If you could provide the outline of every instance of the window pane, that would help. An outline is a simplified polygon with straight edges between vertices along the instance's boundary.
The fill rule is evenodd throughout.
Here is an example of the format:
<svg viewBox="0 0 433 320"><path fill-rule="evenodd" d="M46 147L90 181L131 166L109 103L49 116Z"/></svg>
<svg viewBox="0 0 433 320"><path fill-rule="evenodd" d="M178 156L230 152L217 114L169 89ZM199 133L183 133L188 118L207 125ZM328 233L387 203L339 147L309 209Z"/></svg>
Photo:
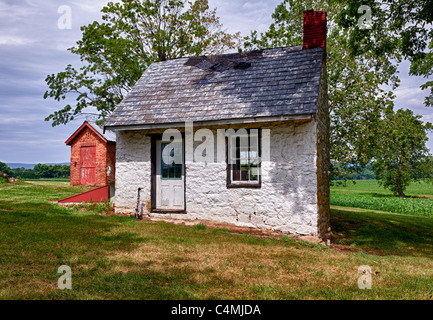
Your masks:
<svg viewBox="0 0 433 320"><path fill-rule="evenodd" d="M182 166L177 165L175 168L175 171L174 178L178 179L182 178Z"/></svg>
<svg viewBox="0 0 433 320"><path fill-rule="evenodd" d="M258 150L258 136L250 136L250 149L254 150Z"/></svg>
<svg viewBox="0 0 433 320"><path fill-rule="evenodd" d="M244 151L241 151L240 154L240 158L243 159L248 159L249 152L248 151L248 150Z"/></svg>
<svg viewBox="0 0 433 320"><path fill-rule="evenodd" d="M255 181L259 180L258 179L258 168L256 167L250 167L250 180Z"/></svg>
<svg viewBox="0 0 433 320"><path fill-rule="evenodd" d="M169 167L170 166L163 161L161 161L161 168L164 169L168 169Z"/></svg>
<svg viewBox="0 0 433 320"><path fill-rule="evenodd" d="M251 163L256 162L257 158L258 158L258 154L257 151L250 151L249 154L249 159L252 161L250 161Z"/></svg>
<svg viewBox="0 0 433 320"><path fill-rule="evenodd" d="M169 177L169 175L168 168L164 168L166 169L162 169L162 173L161 174L163 179L168 179Z"/></svg>
<svg viewBox="0 0 433 320"><path fill-rule="evenodd" d="M248 173L249 171L248 167L243 167L241 171L241 181L249 181L248 177Z"/></svg>
<svg viewBox="0 0 433 320"><path fill-rule="evenodd" d="M234 169L232 170L233 174L233 178L232 176L233 181L240 181L240 170L236 169Z"/></svg>

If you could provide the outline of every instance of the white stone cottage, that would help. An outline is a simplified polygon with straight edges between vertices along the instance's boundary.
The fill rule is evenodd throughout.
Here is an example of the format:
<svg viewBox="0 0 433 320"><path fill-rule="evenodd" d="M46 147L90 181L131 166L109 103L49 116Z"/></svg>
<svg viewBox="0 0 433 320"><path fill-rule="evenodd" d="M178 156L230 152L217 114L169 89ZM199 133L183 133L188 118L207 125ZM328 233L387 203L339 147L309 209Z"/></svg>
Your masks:
<svg viewBox="0 0 433 320"><path fill-rule="evenodd" d="M327 97L326 64L326 12L311 11L304 11L304 45L300 46L270 49L241 53L176 59L152 64L144 73L131 92L106 121L105 128L117 131L115 208L118 213L135 213L138 188L145 216L185 219L212 220L302 235L314 235L325 239L329 230L329 115Z"/></svg>

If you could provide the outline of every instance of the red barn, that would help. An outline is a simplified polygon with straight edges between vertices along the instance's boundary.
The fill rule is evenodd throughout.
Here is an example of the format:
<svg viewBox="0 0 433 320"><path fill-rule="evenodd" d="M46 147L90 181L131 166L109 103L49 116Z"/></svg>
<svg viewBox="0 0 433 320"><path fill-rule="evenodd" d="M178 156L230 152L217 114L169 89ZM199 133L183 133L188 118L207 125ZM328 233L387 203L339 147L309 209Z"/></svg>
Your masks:
<svg viewBox="0 0 433 320"><path fill-rule="evenodd" d="M94 123L85 121L81 126L65 143L71 146L71 158L70 181L70 185L104 186L111 183L115 180L115 166L116 138L114 133L108 130L104 133L103 129Z"/></svg>

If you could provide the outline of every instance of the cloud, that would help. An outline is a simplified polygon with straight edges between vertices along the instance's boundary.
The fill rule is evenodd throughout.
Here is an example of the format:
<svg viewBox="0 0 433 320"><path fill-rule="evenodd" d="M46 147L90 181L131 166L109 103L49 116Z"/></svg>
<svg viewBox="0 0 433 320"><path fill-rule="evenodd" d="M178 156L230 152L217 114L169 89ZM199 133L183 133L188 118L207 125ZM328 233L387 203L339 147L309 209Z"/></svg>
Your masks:
<svg viewBox="0 0 433 320"><path fill-rule="evenodd" d="M5 139L4 140L0 139L0 143L2 143L14 145L19 144L25 146L37 146L46 145L59 144L63 144L65 141L62 139L32 139L28 137L25 140L21 139L17 139L13 140Z"/></svg>
<svg viewBox="0 0 433 320"><path fill-rule="evenodd" d="M249 35L251 30L257 30L261 32L265 31L272 21L271 17L276 7L282 0L273 0L263 1L259 0L239 1L215 0L209 0L209 4L210 8L217 8L217 14L220 18L226 31L232 33L240 32L244 36Z"/></svg>
<svg viewBox="0 0 433 320"><path fill-rule="evenodd" d="M26 45L34 43L34 40L32 40L28 38L20 37L16 37L9 35L0 35L0 45L17 46L22 45Z"/></svg>
<svg viewBox="0 0 433 320"><path fill-rule="evenodd" d="M89 1L76 0L72 1L69 1L71 5L71 8L75 8L79 10L81 13L85 13L88 15L92 15L99 14L101 10L109 1L105 0L95 0ZM112 1L114 3L119 2L121 1Z"/></svg>
<svg viewBox="0 0 433 320"><path fill-rule="evenodd" d="M101 18L100 10L108 1L92 1L78 0L74 1L42 0L1 0L0 5L0 73L0 160L11 162L64 162L69 160L69 148L63 144L83 121L72 122L66 126L53 127L43 119L54 111L60 109L64 105L51 100L44 100L43 95L47 88L45 81L46 75L63 71L68 63L76 64L80 63L79 59L66 50L75 44L81 37L80 26ZM72 30L62 30L58 28L58 21L61 16L58 12L59 5L70 5L72 12Z"/></svg>
<svg viewBox="0 0 433 320"><path fill-rule="evenodd" d="M414 86L410 85L412 86L406 86L402 88L398 88L395 92L396 96L396 100L400 104L405 105L408 107L416 107L420 106L424 104L424 99L428 94L427 92L422 90L419 86Z"/></svg>

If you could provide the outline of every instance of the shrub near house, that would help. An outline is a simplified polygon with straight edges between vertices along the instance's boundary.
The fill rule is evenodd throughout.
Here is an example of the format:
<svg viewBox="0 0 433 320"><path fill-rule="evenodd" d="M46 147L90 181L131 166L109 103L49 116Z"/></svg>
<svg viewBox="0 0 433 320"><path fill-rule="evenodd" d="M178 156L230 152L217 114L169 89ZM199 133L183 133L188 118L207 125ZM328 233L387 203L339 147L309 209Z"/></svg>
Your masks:
<svg viewBox="0 0 433 320"><path fill-rule="evenodd" d="M18 180L11 177L12 174L13 176L13 172L12 169L8 167L5 163L1 162L0 163L0 183L5 183L18 182Z"/></svg>

